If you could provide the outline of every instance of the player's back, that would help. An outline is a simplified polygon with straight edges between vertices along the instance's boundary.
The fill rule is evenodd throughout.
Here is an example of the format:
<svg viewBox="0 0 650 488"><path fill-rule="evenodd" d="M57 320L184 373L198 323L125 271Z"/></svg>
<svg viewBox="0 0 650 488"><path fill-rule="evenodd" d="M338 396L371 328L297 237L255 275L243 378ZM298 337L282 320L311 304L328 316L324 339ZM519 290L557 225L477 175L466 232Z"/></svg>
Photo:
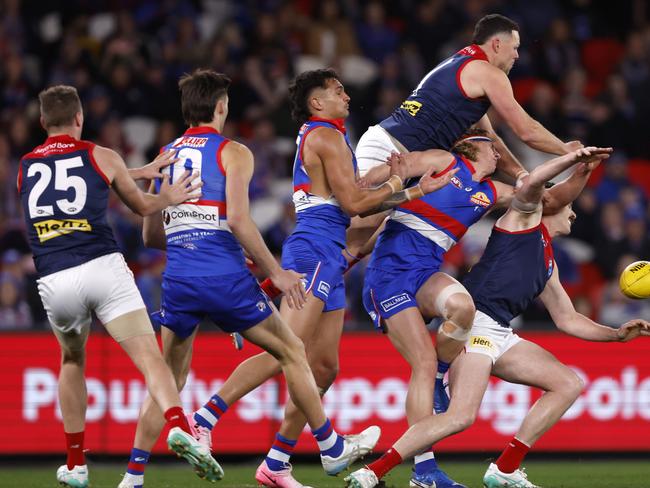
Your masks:
<svg viewBox="0 0 650 488"><path fill-rule="evenodd" d="M110 188L110 183L93 158L94 143L75 139L67 135L58 135L51 137L22 158L19 166L18 187L27 227L28 236L37 271L42 276L79 265L98 257L119 251L111 229L106 220L106 212Z"/></svg>
<svg viewBox="0 0 650 488"><path fill-rule="evenodd" d="M462 282L472 297L477 309L486 314L505 327L509 326L510 321L524 311L543 290L553 271L553 255L550 236L544 225L540 225L525 231L510 232L495 225L485 250L479 261L471 270Z"/></svg>
<svg viewBox="0 0 650 488"><path fill-rule="evenodd" d="M172 182L179 178L188 170L199 173L203 183L201 200L183 202L184 203L166 208L163 212L163 219L167 242L167 265L165 273L171 276L212 276L236 273L245 269L245 260L241 246L231 232L227 222L226 183L226 176L222 161L222 151L230 141L209 126L191 127L180 137L162 149L176 149L179 161L163 170L169 175Z"/></svg>
<svg viewBox="0 0 650 488"><path fill-rule="evenodd" d="M409 151L421 151L434 148L449 150L462 134L482 117L491 105L487 98L471 98L466 95L460 84L460 76L462 69L472 60L488 60L482 49L476 45L470 45L439 64L425 76L409 97L388 117L379 124Z"/></svg>

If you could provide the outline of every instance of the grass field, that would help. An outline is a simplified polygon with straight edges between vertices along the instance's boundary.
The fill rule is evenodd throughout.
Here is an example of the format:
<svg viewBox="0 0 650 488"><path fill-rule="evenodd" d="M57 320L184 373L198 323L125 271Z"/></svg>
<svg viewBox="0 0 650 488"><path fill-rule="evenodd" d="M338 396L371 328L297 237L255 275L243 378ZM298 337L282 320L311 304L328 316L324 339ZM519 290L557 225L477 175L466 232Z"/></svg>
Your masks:
<svg viewBox="0 0 650 488"><path fill-rule="evenodd" d="M526 463L527 471L532 482L546 488L639 488L650 487L650 462L636 461L589 461L568 462L531 461ZM211 486L218 488L234 488L257 487L253 476L256 464L224 464L226 477L220 482L213 485L195 477L191 470L179 464L154 465L148 468L145 479L147 488L207 488ZM55 479L56 464L40 464L36 467L15 468L0 464L0 486L4 488L41 488L57 486ZM455 479L471 488L482 488L482 476L488 464L481 462L446 462L443 467ZM300 464L293 469L297 479L317 488L344 487L343 476L335 477L325 476L318 464ZM120 480L125 465L96 463L90 465L91 488L115 488ZM407 487L411 469L402 465L385 479L386 487Z"/></svg>

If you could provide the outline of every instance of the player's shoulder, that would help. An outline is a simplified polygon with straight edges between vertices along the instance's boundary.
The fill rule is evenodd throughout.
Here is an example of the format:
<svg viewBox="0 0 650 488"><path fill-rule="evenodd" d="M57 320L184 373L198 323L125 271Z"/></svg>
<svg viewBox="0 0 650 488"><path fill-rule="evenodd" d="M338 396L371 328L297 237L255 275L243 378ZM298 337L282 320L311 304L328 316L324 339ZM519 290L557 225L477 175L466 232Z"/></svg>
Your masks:
<svg viewBox="0 0 650 488"><path fill-rule="evenodd" d="M222 155L226 157L248 157L252 156L252 152L247 146L239 142L229 139L224 139L224 145L222 151Z"/></svg>
<svg viewBox="0 0 650 488"><path fill-rule="evenodd" d="M329 151L338 147L342 144L345 144L345 138L342 132L336 128L329 125L320 125L310 130L310 137L304 142L310 146L310 147L319 151L323 150L325 151Z"/></svg>

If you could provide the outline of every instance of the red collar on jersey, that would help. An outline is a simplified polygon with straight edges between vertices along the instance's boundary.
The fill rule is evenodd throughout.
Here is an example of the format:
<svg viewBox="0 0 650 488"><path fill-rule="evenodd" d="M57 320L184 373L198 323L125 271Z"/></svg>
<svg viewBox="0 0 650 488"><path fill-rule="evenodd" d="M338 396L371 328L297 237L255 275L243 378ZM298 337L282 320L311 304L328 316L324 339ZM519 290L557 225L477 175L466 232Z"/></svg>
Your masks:
<svg viewBox="0 0 650 488"><path fill-rule="evenodd" d="M58 134L60 135L48 136L47 138L43 145L46 145L53 142L65 141L69 141L78 142L78 140L68 134Z"/></svg>
<svg viewBox="0 0 650 488"><path fill-rule="evenodd" d="M463 55L467 55L471 56L475 59L489 61L486 54L479 45L475 44L471 45L466 47L459 51L458 54Z"/></svg>
<svg viewBox="0 0 650 488"><path fill-rule="evenodd" d="M310 118L309 116L309 121L320 122L326 122L331 124L335 126L338 130L344 134L346 133L346 129L344 123L345 123L345 119L344 118L334 119L328 119L311 116Z"/></svg>
<svg viewBox="0 0 650 488"><path fill-rule="evenodd" d="M207 126L199 126L195 127L189 127L185 132L183 135L195 135L200 134L211 133L219 135L219 132L215 129L211 127Z"/></svg>

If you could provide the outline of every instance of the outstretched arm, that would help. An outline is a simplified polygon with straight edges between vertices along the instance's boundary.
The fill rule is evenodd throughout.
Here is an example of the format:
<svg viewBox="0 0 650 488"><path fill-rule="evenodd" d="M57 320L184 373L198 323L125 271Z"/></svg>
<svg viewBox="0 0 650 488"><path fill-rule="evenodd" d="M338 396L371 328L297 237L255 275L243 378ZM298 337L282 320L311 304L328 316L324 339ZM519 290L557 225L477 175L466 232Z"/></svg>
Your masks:
<svg viewBox="0 0 650 488"><path fill-rule="evenodd" d="M555 213L565 206L574 201L581 193L589 179L594 169L600 164L600 160L593 162L586 162L580 163L569 177L555 185L543 194L544 214L551 214Z"/></svg>
<svg viewBox="0 0 650 488"><path fill-rule="evenodd" d="M487 114L486 114L474 125L487 131L489 136L494 142L495 147L499 153L500 157L497 163L497 169L512 178L512 182L516 182L528 172L510 150L500 136L495 132Z"/></svg>
<svg viewBox="0 0 650 488"><path fill-rule="evenodd" d="M604 342L613 341L626 342L640 336L650 336L650 323L644 320L638 319L632 320L624 324L618 329L611 328L597 323L576 311L569 297L560 282L557 266L554 266L554 270L552 275L540 297L550 314L558 329L570 335L586 340Z"/></svg>
<svg viewBox="0 0 650 488"><path fill-rule="evenodd" d="M364 184L372 187L380 184L386 181L389 177L392 164L399 158L406 164L406 171L405 178L411 178L420 177L433 167L435 173L441 172L454 162L454 157L450 152L438 149L432 149L424 151L417 151L402 153L392 153L385 165L381 164L370 169L362 179Z"/></svg>
<svg viewBox="0 0 650 488"><path fill-rule="evenodd" d="M282 269L266 245L259 231L250 214L248 192L249 184L253 174L253 156L249 149L242 145L235 142L231 142L225 146L222 155L222 161L226 174L226 192L227 222L232 232L242 246L246 250L253 260L271 280L275 286L287 296L288 304L292 307L301 308L306 299L305 291L301 281L302 275L290 270Z"/></svg>

